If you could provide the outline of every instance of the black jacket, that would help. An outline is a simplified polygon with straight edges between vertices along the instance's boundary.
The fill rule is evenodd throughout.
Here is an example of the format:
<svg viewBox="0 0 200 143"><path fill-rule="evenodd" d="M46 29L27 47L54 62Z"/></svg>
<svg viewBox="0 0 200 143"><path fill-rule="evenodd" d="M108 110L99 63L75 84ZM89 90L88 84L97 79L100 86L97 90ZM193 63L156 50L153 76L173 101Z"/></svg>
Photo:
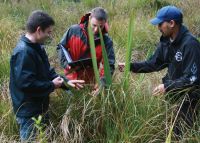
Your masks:
<svg viewBox="0 0 200 143"><path fill-rule="evenodd" d="M41 45L32 43L24 36L22 36L17 45L14 49L10 62L10 92L12 100L13 106L14 111L18 117L28 117L43 113L47 111L49 103L49 94L54 91L54 85L51 80L58 76L55 72L53 68L51 68L49 63L48 58L44 49Z"/></svg>
<svg viewBox="0 0 200 143"><path fill-rule="evenodd" d="M161 36L160 41L154 54L148 60L141 62L137 62L131 63L131 69L133 72L144 73L152 72L161 70L168 67L168 71L166 75L163 79L163 83L166 89L166 91L170 91L180 89L184 89L187 87L199 86L200 82L200 58L199 60L200 52L200 44L196 38L191 34L185 26L181 26L180 30L175 40L172 42L167 38L162 37Z"/></svg>

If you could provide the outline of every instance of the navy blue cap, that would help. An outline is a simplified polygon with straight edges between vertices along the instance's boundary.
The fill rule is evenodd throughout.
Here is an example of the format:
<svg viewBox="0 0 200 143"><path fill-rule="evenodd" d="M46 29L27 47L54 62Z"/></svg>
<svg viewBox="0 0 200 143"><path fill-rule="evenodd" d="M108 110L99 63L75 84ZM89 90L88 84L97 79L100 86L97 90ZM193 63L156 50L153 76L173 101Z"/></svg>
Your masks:
<svg viewBox="0 0 200 143"><path fill-rule="evenodd" d="M156 17L150 21L153 25L157 25L165 21L175 20L178 21L182 21L183 15L181 10L174 6L166 6L162 8L157 12L157 13Z"/></svg>

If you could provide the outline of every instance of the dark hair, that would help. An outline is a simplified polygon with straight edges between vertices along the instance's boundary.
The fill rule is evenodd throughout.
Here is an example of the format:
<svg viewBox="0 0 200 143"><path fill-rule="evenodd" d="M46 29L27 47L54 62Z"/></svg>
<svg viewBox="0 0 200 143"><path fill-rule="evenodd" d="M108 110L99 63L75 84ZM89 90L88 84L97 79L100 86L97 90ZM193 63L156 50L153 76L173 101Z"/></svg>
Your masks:
<svg viewBox="0 0 200 143"><path fill-rule="evenodd" d="M175 23L178 25L182 25L183 23L183 14L181 12L179 19L174 19Z"/></svg>
<svg viewBox="0 0 200 143"><path fill-rule="evenodd" d="M91 17L95 17L96 19L100 21L104 20L107 21L107 16L108 18L107 13L108 12L104 11L106 10L101 7L97 7L91 10Z"/></svg>
<svg viewBox="0 0 200 143"><path fill-rule="evenodd" d="M183 21L183 19L179 19L181 20L174 20L177 25L182 25Z"/></svg>
<svg viewBox="0 0 200 143"><path fill-rule="evenodd" d="M26 28L28 32L33 33L37 30L38 26L39 28L40 26L43 31L50 26L54 25L55 23L52 17L50 16L46 13L40 10L35 10L37 11L33 11L29 17L26 24Z"/></svg>
<svg viewBox="0 0 200 143"><path fill-rule="evenodd" d="M178 20L173 20L176 24L177 25L181 26L183 23L183 19L182 18ZM168 21L163 21L166 22L170 22L172 20L166 20ZM159 24L160 25L162 25L163 22Z"/></svg>

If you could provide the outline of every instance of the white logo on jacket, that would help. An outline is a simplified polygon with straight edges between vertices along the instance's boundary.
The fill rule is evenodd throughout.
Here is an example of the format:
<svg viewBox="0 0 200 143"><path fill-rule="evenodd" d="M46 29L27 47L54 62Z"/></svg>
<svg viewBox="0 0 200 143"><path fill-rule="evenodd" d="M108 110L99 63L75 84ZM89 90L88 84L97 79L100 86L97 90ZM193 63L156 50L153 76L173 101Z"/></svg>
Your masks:
<svg viewBox="0 0 200 143"><path fill-rule="evenodd" d="M193 74L190 78L190 83L193 84L197 79L197 75L196 77L197 71L197 67L196 63L193 63L191 70L192 74Z"/></svg>
<svg viewBox="0 0 200 143"><path fill-rule="evenodd" d="M197 68L196 63L194 63L191 69L191 72L194 74L198 73L197 72Z"/></svg>
<svg viewBox="0 0 200 143"><path fill-rule="evenodd" d="M181 60L182 62L182 53L181 52L177 52L175 55L176 61L180 62Z"/></svg>
<svg viewBox="0 0 200 143"><path fill-rule="evenodd" d="M191 76L190 79L190 83L192 84L196 81L197 77L195 76Z"/></svg>

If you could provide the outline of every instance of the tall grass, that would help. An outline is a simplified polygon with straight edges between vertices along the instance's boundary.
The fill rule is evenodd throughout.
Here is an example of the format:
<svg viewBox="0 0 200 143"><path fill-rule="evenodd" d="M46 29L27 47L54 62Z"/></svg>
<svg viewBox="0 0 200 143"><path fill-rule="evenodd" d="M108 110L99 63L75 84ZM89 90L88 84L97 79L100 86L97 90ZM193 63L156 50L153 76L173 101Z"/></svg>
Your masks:
<svg viewBox="0 0 200 143"><path fill-rule="evenodd" d="M102 53L104 65L104 73L107 87L108 85L109 87L112 83L112 80L110 67L108 59L108 55L106 51L103 37L101 29L99 27L100 38L102 49Z"/></svg>
<svg viewBox="0 0 200 143"><path fill-rule="evenodd" d="M133 17L131 16L129 24L128 33L128 39L127 43L126 56L125 68L124 73L125 80L124 81L124 87L127 89L129 85L130 69L131 55L132 49L133 33L133 25L134 27L133 23L134 25L133 21Z"/></svg>
<svg viewBox="0 0 200 143"><path fill-rule="evenodd" d="M89 38L90 48L91 54L93 66L95 77L96 81L100 86L100 80L98 68L96 54L95 46L94 37L92 30L92 29L89 25L88 27Z"/></svg>
<svg viewBox="0 0 200 143"><path fill-rule="evenodd" d="M83 2L86 6L91 7L99 6L98 5L98 0L84 0Z"/></svg>

